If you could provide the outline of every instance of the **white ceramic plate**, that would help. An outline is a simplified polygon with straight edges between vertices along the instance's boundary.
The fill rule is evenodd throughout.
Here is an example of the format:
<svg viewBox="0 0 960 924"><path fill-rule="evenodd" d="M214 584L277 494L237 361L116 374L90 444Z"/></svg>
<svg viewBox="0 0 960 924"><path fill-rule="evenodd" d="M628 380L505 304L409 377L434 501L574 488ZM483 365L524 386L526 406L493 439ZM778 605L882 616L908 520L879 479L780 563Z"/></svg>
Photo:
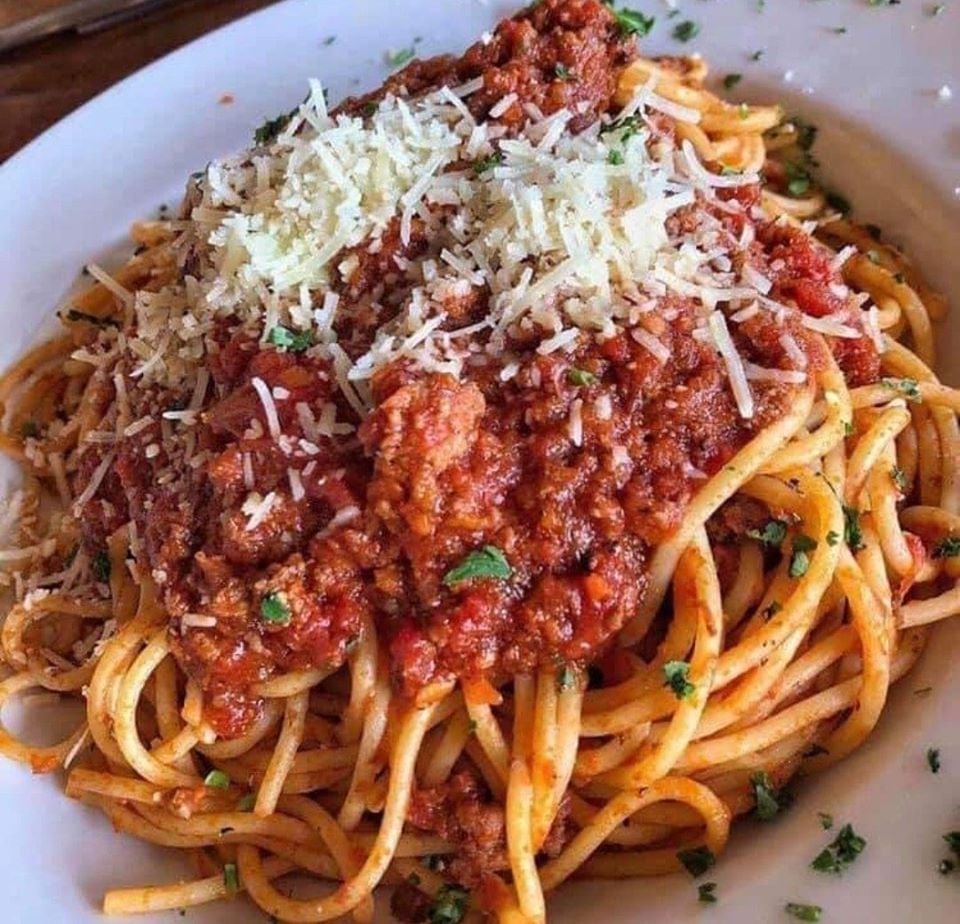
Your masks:
<svg viewBox="0 0 960 924"><path fill-rule="evenodd" d="M73 282L81 263L118 245L131 221L177 200L185 178L213 157L246 146L254 126L301 99L308 76L323 78L335 98L377 85L387 74L384 52L414 44L421 55L459 50L518 4L498 0L288 0L196 42L128 79L50 130L0 169L0 326L0 363L6 365L27 344ZM760 12L756 0L681 0L682 12L671 21L661 0L633 0L658 19L647 50L703 52L719 77L733 71L745 75L736 92L756 101L777 99L820 125L818 153L830 182L849 196L864 220L877 222L916 257L930 279L960 303L960 1L948 0L942 16L930 16L931 3L874 7L865 0L770 0ZM873 738L860 752L824 777L802 784L796 806L775 824L741 824L720 864L707 878L717 881L717 905L697 905L695 885L685 874L655 881L572 885L551 901L552 922L662 922L700 918L714 922L785 922L785 900L823 905L824 921L939 922L958 921L960 875L938 876L937 863L946 853L941 834L960 827L960 670L948 671L960 654L959 622L940 627L916 671L898 686ZM95 921L105 887L170 882L191 874L180 858L115 834L100 815L63 798L57 778L33 778L20 767L1 762L0 778L0 919L17 924ZM818 810L852 823L869 841L864 855L841 880L809 871L809 861L832 836L819 828ZM960 380L960 313L940 331L941 370L948 379ZM187 913L189 921L205 923L263 921L263 915L239 902ZM700 35L684 46L670 40L672 26L688 17L700 23ZM924 757L928 746L939 746L944 769L934 777ZM939 99L937 90L950 86L956 99ZM149 918L150 922L180 920L171 913ZM913 691L932 685L932 693L918 697ZM230 106L218 102L226 92L235 98Z"/></svg>

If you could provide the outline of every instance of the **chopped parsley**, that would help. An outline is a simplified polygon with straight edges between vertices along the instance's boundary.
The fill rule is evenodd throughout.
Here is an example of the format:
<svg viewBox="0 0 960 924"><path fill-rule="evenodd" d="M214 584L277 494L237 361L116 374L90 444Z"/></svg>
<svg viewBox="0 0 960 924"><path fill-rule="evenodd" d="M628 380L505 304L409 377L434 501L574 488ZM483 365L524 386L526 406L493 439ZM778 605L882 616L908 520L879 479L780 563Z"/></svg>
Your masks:
<svg viewBox="0 0 960 924"><path fill-rule="evenodd" d="M599 380L595 374L583 369L573 368L567 372L567 377L570 384L577 386L587 386L597 384Z"/></svg>
<svg viewBox="0 0 960 924"><path fill-rule="evenodd" d="M933 558L948 558L960 556L960 536L948 536L941 540L935 547L933 553Z"/></svg>
<svg viewBox="0 0 960 924"><path fill-rule="evenodd" d="M649 34L655 23L655 16L646 17L642 12L628 8L614 9L612 3L608 3L615 18L621 33L626 36L635 35L639 37L644 37Z"/></svg>
<svg viewBox="0 0 960 924"><path fill-rule="evenodd" d="M837 545L839 541L839 535L836 531L832 530L827 533L826 538L827 545L832 547Z"/></svg>
<svg viewBox="0 0 960 924"><path fill-rule="evenodd" d="M752 53L749 59L754 62L759 62L765 53L763 48Z"/></svg>
<svg viewBox="0 0 960 924"><path fill-rule="evenodd" d="M297 108L288 112L280 115L272 119L265 120L254 132L254 140L257 145L265 145L271 142L279 135L286 125L293 117L297 113Z"/></svg>
<svg viewBox="0 0 960 924"><path fill-rule="evenodd" d="M810 561L808 553L816 548L817 542L804 534L799 534L793 539L792 551L788 568L788 576L795 579L803 576L808 570Z"/></svg>
<svg viewBox="0 0 960 924"><path fill-rule="evenodd" d="M560 691L568 691L574 689L576 682L576 674L571 667L565 665L557 671L557 686Z"/></svg>
<svg viewBox="0 0 960 924"><path fill-rule="evenodd" d="M852 421L844 421L844 432L847 437L854 435L855 429Z"/></svg>
<svg viewBox="0 0 960 924"><path fill-rule="evenodd" d="M723 83L724 88L728 90L732 89L742 81L742 74L738 73L731 73L724 76Z"/></svg>
<svg viewBox="0 0 960 924"><path fill-rule="evenodd" d="M800 197L808 193L812 182L811 177L806 167L801 164L790 162L784 163L787 181L786 188L790 195L794 197Z"/></svg>
<svg viewBox="0 0 960 924"><path fill-rule="evenodd" d="M793 117L791 121L797 135L796 144L804 151L809 152L815 144L818 132L818 128L805 120L798 117Z"/></svg>
<svg viewBox="0 0 960 924"><path fill-rule="evenodd" d="M817 812L821 827L825 830L829 830L833 827L834 821L832 814L821 812Z"/></svg>
<svg viewBox="0 0 960 924"><path fill-rule="evenodd" d="M204 785L209 788L224 790L228 789L231 781L229 775L222 770L214 769L208 773L204 780Z"/></svg>
<svg viewBox="0 0 960 924"><path fill-rule="evenodd" d="M933 688L931 685L926 687L920 688L913 691L913 695L918 696L924 696L928 695L932 692Z"/></svg>
<svg viewBox="0 0 960 924"><path fill-rule="evenodd" d="M697 688L688 678L690 667L689 663L679 660L667 661L663 666L663 671L665 678L664 686L670 687L677 699L691 699Z"/></svg>
<svg viewBox="0 0 960 924"><path fill-rule="evenodd" d="M698 886L698 901L705 903L717 903L717 897L715 893L717 882L706 882Z"/></svg>
<svg viewBox="0 0 960 924"><path fill-rule="evenodd" d="M865 547L862 530L860 523L860 511L856 508L851 506L843 505L844 525L844 538L846 543L853 552L859 551Z"/></svg>
<svg viewBox="0 0 960 924"><path fill-rule="evenodd" d="M24 439L35 438L40 434L40 429L38 424L35 420L29 419L22 422L20 426L20 434Z"/></svg>
<svg viewBox="0 0 960 924"><path fill-rule="evenodd" d="M410 61L415 57L415 52L413 46L395 51L388 51L385 57L387 64L392 68L398 68L404 65Z"/></svg>
<svg viewBox="0 0 960 924"><path fill-rule="evenodd" d="M330 35L324 39L323 44L325 46L329 46L333 44L336 40L336 35Z"/></svg>
<svg viewBox="0 0 960 924"><path fill-rule="evenodd" d="M943 839L957 859L944 858L938 865L938 870L942 875L946 875L952 872L957 868L957 864L960 859L960 831L953 831L943 835Z"/></svg>
<svg viewBox="0 0 960 924"><path fill-rule="evenodd" d="M936 748L928 748L926 752L926 758L929 769L933 774L937 774L941 770L940 751Z"/></svg>
<svg viewBox="0 0 960 924"><path fill-rule="evenodd" d="M746 532L748 537L759 541L763 544L775 548L779 548L786 537L788 525L786 521L778 519L770 519L761 530L751 529Z"/></svg>
<svg viewBox="0 0 960 924"><path fill-rule="evenodd" d="M474 172L478 177L492 169L502 162L504 156L499 152L495 152L489 156L475 162L473 166Z"/></svg>
<svg viewBox="0 0 960 924"><path fill-rule="evenodd" d="M848 29L844 25L839 27L834 27L830 30L835 34L842 35L847 33Z"/></svg>
<svg viewBox="0 0 960 924"><path fill-rule="evenodd" d="M263 596L260 606L260 613L263 621L275 625L288 625L291 618L291 611L283 597L278 592L272 591Z"/></svg>
<svg viewBox="0 0 960 924"><path fill-rule="evenodd" d="M677 857L685 868L694 878L698 878L715 865L716 857L708 847L703 846L695 848L682 850L677 853Z"/></svg>
<svg viewBox="0 0 960 924"><path fill-rule="evenodd" d="M611 149L608 153L607 162L612 165L622 165L624 162L624 154L618 149Z"/></svg>
<svg viewBox="0 0 960 924"><path fill-rule="evenodd" d="M767 772L761 771L750 775L750 782L755 799L755 807L754 814L757 819L767 821L774 818L786 804L790 800L781 800L779 792L773 788Z"/></svg>
<svg viewBox="0 0 960 924"><path fill-rule="evenodd" d="M267 341L282 351L297 352L303 352L313 344L313 337L310 331L295 332L286 327L279 325L274 327L268 332Z"/></svg>
<svg viewBox="0 0 960 924"><path fill-rule="evenodd" d="M625 142L635 135L642 125L638 116L626 116L601 127L600 132L601 135L613 132L622 132L621 141Z"/></svg>
<svg viewBox="0 0 960 924"><path fill-rule="evenodd" d="M946 5L942 3L939 3L932 6L929 11L929 15L932 17L936 17L942 14L946 10Z"/></svg>
<svg viewBox="0 0 960 924"><path fill-rule="evenodd" d="M827 847L812 861L811 866L816 871L840 874L851 864L855 861L866 846L866 840L855 832L849 823L844 825L832 843Z"/></svg>
<svg viewBox="0 0 960 924"><path fill-rule="evenodd" d="M763 612L763 616L765 620L768 620L782 610L782 605L777 601L775 600L767 606Z"/></svg>
<svg viewBox="0 0 960 924"><path fill-rule="evenodd" d="M791 902L787 902L785 906L786 913L799 920L807 922L818 922L821 920L822 908L816 905Z"/></svg>
<svg viewBox="0 0 960 924"><path fill-rule="evenodd" d="M252 811L255 805L256 800L254 794L248 793L239 800L236 807L237 811L244 812Z"/></svg>
<svg viewBox="0 0 960 924"><path fill-rule="evenodd" d="M504 554L498 547L491 545L485 545L481 549L475 550L468 554L460 564L446 573L442 581L446 586L451 587L468 580L489 578L505 580L512 576L512 569Z"/></svg>
<svg viewBox="0 0 960 924"><path fill-rule="evenodd" d="M458 885L444 884L439 890L435 899L429 910L428 921L432 924L459 924L464 918L468 909L469 897L467 891Z"/></svg>
<svg viewBox="0 0 960 924"><path fill-rule="evenodd" d="M750 115L750 110L748 104L744 102L741 102L738 107L738 116L741 121L745 121Z"/></svg>
<svg viewBox="0 0 960 924"><path fill-rule="evenodd" d="M867 0L869 6L874 7L888 6L899 5L901 2L901 0Z"/></svg>
<svg viewBox="0 0 960 924"><path fill-rule="evenodd" d="M902 395L910 401L919 403L922 400L917 381L911 378L899 378L883 377L881 381L882 386L886 388L897 392Z"/></svg>
<svg viewBox="0 0 960 924"><path fill-rule="evenodd" d="M239 874L235 863L225 863L223 869L223 879L224 885L228 892L232 893L239 891Z"/></svg>
<svg viewBox="0 0 960 924"><path fill-rule="evenodd" d="M676 25L672 31L673 38L681 42L686 42L692 39L698 35L700 31L700 27L694 20L684 20Z"/></svg>
<svg viewBox="0 0 960 924"><path fill-rule="evenodd" d="M906 490L907 486L907 476L903 469L895 465L890 469L890 475L892 480L895 485L901 492Z"/></svg>
<svg viewBox="0 0 960 924"><path fill-rule="evenodd" d="M98 551L91 561L91 569L95 578L98 582L105 583L109 581L111 574L111 564L109 556L106 551Z"/></svg>
<svg viewBox="0 0 960 924"><path fill-rule="evenodd" d="M554 73L557 78L562 81L570 81L576 78L574 74L565 64L557 63L554 68Z"/></svg>

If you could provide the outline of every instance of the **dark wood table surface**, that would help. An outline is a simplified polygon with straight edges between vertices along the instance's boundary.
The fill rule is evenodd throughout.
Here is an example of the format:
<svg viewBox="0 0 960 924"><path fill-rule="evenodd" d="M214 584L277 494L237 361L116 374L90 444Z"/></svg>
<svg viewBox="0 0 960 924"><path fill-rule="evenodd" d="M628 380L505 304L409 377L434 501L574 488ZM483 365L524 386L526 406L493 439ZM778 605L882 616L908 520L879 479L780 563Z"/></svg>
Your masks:
<svg viewBox="0 0 960 924"><path fill-rule="evenodd" d="M65 34L49 38L30 46L0 55L0 163L46 128L93 96L145 65L183 44L244 14L269 5L276 0L181 0L136 19L90 35ZM0 0L0 27L62 4L65 0Z"/></svg>

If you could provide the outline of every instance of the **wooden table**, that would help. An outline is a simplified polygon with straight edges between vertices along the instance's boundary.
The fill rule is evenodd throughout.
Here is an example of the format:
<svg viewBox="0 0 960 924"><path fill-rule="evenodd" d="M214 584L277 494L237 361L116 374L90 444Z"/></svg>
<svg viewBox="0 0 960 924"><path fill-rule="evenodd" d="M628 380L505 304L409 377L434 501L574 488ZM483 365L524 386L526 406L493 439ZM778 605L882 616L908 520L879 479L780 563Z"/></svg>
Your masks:
<svg viewBox="0 0 960 924"><path fill-rule="evenodd" d="M276 0L181 0L166 7L104 31L85 36L61 35L0 56L0 163L57 120L106 88L155 59L200 35L253 10L267 6ZM0 0L0 25L6 25L61 4L65 0Z"/></svg>

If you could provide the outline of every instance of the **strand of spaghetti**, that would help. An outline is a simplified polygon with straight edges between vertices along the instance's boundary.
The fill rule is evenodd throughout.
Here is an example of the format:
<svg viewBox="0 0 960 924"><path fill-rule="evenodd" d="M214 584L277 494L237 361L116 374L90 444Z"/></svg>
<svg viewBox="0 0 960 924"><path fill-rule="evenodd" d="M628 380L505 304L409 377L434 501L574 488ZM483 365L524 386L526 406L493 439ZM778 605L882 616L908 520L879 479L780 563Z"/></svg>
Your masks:
<svg viewBox="0 0 960 924"><path fill-rule="evenodd" d="M462 754L467 741L472 733L471 720L465 710L460 710L445 725L441 739L426 766L421 778L424 787L435 786L445 781L450 775L455 764Z"/></svg>
<svg viewBox="0 0 960 924"><path fill-rule="evenodd" d="M557 708L559 679L555 669L539 670L537 677L531 744L529 759L529 782L532 787L532 795L529 824L535 852L540 849L552 823L551 793L557 781L557 745L558 725Z"/></svg>
<svg viewBox="0 0 960 924"><path fill-rule="evenodd" d="M855 505L870 473L883 453L885 448L911 422L911 415L905 407L890 407L882 412L871 425L865 434L858 441L847 465L847 475L844 491L845 502L849 505Z"/></svg>
<svg viewBox="0 0 960 924"><path fill-rule="evenodd" d="M321 668L310 670L295 671L252 685L251 690L252 695L260 697L285 699L311 690L332 674L335 668Z"/></svg>
<svg viewBox="0 0 960 924"><path fill-rule="evenodd" d="M13 736L0 721L0 753L14 760L29 765L34 773L44 773L51 772L61 766L66 758L82 739L87 729L86 723L82 722L67 738L55 745L44 747L37 747L26 745ZM27 672L14 674L0 682L0 715L10 700L25 690L38 686L33 676Z"/></svg>
<svg viewBox="0 0 960 924"><path fill-rule="evenodd" d="M275 811L284 783L292 767L303 738L304 724L308 706L308 691L302 691L286 699L283 725L272 755L259 788L254 809L255 814L261 817L267 817Z"/></svg>
<svg viewBox="0 0 960 924"><path fill-rule="evenodd" d="M263 872L263 866L257 849L246 845L239 845L237 855L240 872L250 895L265 912L297 924L329 920L352 911L374 888L383 876L395 853L406 815L417 755L434 709L435 704L421 708L411 708L402 719L392 755L389 788L379 831L375 842L360 871L331 895L321 899L300 901L287 898L272 887Z"/></svg>
<svg viewBox="0 0 960 924"><path fill-rule="evenodd" d="M653 616L661 604L680 555L689 543L694 531L705 523L707 519L747 481L763 467L767 461L802 428L813 402L813 389L808 387L797 393L786 414L770 426L765 428L730 460L718 474L714 475L690 502L681 524L672 536L658 547L651 562L648 586L638 613L623 629L619 640L622 645L631 646L645 635Z"/></svg>
<svg viewBox="0 0 960 924"><path fill-rule="evenodd" d="M378 651L377 635L371 619L366 617L355 649L350 656L349 665L351 680L350 699L342 719L340 734L344 743L356 743L361 737L365 712L368 700L372 693L377 679Z"/></svg>
<svg viewBox="0 0 960 924"><path fill-rule="evenodd" d="M391 692L389 676L385 669L380 669L373 691L367 702L358 750L350 785L338 815L339 824L347 831L355 830L366 810L366 794L375 779L378 767L377 752L384 738L388 721Z"/></svg>
<svg viewBox="0 0 960 924"><path fill-rule="evenodd" d="M832 582L839 554L839 546L828 539L831 533L842 537L844 528L842 508L830 485L824 478L799 468L788 475L797 484L798 500L812 505L817 526L813 538L816 543L807 571L798 580L794 591L784 602L781 609L755 633L745 638L733 648L723 652L718 661L713 681L713 690L721 689L762 661L769 651L781 645L788 636L807 621ZM662 718L674 711L676 700L670 691L661 689L634 700L634 683L628 681L617 688L623 704L607 711L584 714L581 735L592 737L619 733L636 724ZM744 488L749 494L750 484Z"/></svg>
<svg viewBox="0 0 960 924"><path fill-rule="evenodd" d="M688 607L696 613L697 632L693 655L689 668L688 681L692 688L691 692L680 697L671 721L662 738L636 760L603 775L600 779L623 789L640 789L667 775L685 750L696 731L708 699L722 643L723 621L719 581L705 531L702 527L693 533L692 542L681 557L675 579L675 612Z"/></svg>
<svg viewBox="0 0 960 924"><path fill-rule="evenodd" d="M580 748L577 754L574 770L574 782L580 784L603 772L620 766L627 760L635 755L646 739L650 730L650 723L646 722L636 726L614 737L609 741L597 747L591 748Z"/></svg>
<svg viewBox="0 0 960 924"><path fill-rule="evenodd" d="M869 499L871 514L876 530L883 557L891 569L901 577L912 573L917 569L913 551L905 536L900 524L897 506L899 500L897 487L894 481L897 461L894 444L888 444L867 480L867 494Z"/></svg>
<svg viewBox="0 0 960 924"><path fill-rule="evenodd" d="M262 710L248 729L237 738L220 740L210 743L199 742L197 749L212 761L221 761L244 755L250 752L274 730L281 720L284 712L284 703L278 699L268 699L264 701Z"/></svg>
<svg viewBox="0 0 960 924"><path fill-rule="evenodd" d="M195 775L182 772L161 762L151 755L142 744L137 726L137 710L144 686L156 667L169 652L166 628L161 628L154 633L143 650L128 668L119 685L116 707L113 711L114 729L117 744L126 762L140 775L151 782L169 788L180 786L197 786L200 781Z"/></svg>
<svg viewBox="0 0 960 924"><path fill-rule="evenodd" d="M542 924L545 920L545 903L535 860L536 850L533 829L533 816L538 798L543 799L545 795L536 793L525 761L516 759L511 762L507 787L505 811L507 847L510 866L521 912L533 924Z"/></svg>
<svg viewBox="0 0 960 924"><path fill-rule="evenodd" d="M528 760L531 754L533 743L533 733L536 697L536 683L534 677L529 674L519 674L514 676L513 692L514 698L513 736L512 751L514 758L522 760Z"/></svg>
<svg viewBox="0 0 960 924"><path fill-rule="evenodd" d="M665 777L655 782L641 793L624 792L610 800L574 838L559 856L542 867L540 871L540 879L545 891L556 888L587 860L622 822L649 805L664 801L676 801L688 804L699 813L705 825L704 842L714 855L721 853L729 834L730 814L723 802L708 788L692 780L680 777ZM667 851L672 855L668 862L668 870L678 869L680 865L674 851Z"/></svg>
<svg viewBox="0 0 960 924"><path fill-rule="evenodd" d="M155 886L108 890L104 897L103 910L105 915L121 915L157 912L192 907L231 897L235 892L244 890L242 882L235 887L227 884L225 876L221 874L177 885ZM264 874L270 879L275 879L296 869L296 864L287 860L271 858L264 863Z"/></svg>
<svg viewBox="0 0 960 924"><path fill-rule="evenodd" d="M281 810L294 817L299 817L317 831L327 849L335 861L344 882L359 872L360 863L353 846L344 831L333 817L313 800L302 796L284 796L280 805ZM354 919L360 924L368 924L373 919L374 907L372 892L364 898L353 911Z"/></svg>
<svg viewBox="0 0 960 924"><path fill-rule="evenodd" d="M906 508L901 512L900 518L903 526L928 538L935 544L947 537L960 534L960 515L935 507L918 505ZM948 556L941 559L945 573L952 578L960 578L960 556Z"/></svg>
<svg viewBox="0 0 960 924"><path fill-rule="evenodd" d="M743 541L738 544L737 571L733 581L723 598L722 605L724 620L724 630L727 632L738 625L747 613L763 596L764 586L763 554L760 545L754 542Z"/></svg>
<svg viewBox="0 0 960 924"><path fill-rule="evenodd" d="M475 738L479 743L502 784L506 784L509 774L509 750L498 722L489 704L476 701L471 694L471 689L464 689L464 695L467 711L474 725Z"/></svg>
<svg viewBox="0 0 960 924"><path fill-rule="evenodd" d="M846 382L821 337L821 350L829 358L827 366L820 372L818 385L823 394L827 411L825 421L812 433L803 435L789 443L771 456L760 470L765 473L775 473L788 469L810 465L822 457L835 445L843 440L847 427L853 418L851 398Z"/></svg>
<svg viewBox="0 0 960 924"><path fill-rule="evenodd" d="M960 613L960 582L950 589L934 597L921 600L915 600L901 606L897 616L897 625L901 628L909 628L928 624Z"/></svg>
<svg viewBox="0 0 960 924"><path fill-rule="evenodd" d="M876 724L885 703L890 682L890 653L889 641L892 629L892 613L887 602L879 599L871 590L849 549L843 546L837 570L837 577L849 601L853 625L859 637L862 661L862 682L857 692L856 705L850 715L826 740L823 745L828 753L810 758L808 765L812 770L822 769L847 755L863 741Z"/></svg>

